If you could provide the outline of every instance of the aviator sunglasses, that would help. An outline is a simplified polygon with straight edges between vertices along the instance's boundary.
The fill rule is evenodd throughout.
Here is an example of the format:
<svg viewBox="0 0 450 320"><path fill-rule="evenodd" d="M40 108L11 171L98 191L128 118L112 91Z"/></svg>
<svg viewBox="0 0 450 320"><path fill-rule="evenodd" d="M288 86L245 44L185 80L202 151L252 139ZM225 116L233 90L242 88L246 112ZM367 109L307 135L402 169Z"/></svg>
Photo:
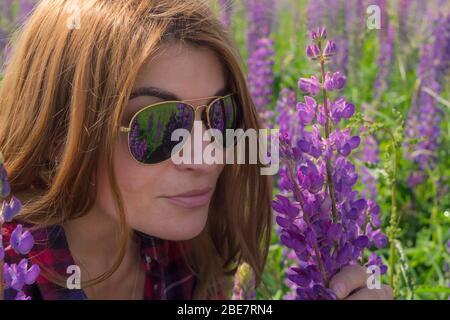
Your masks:
<svg viewBox="0 0 450 320"><path fill-rule="evenodd" d="M194 123L196 110L203 108L201 118L207 129L214 129L219 130L222 135L222 146L226 148L236 144L236 140L233 134L231 138L227 138L226 129L237 129L241 126L236 94L233 93L225 96L214 96L205 98L179 101L166 101L146 106L136 112L130 121L128 127L120 126L119 130L128 134L128 145L129 151L134 159L143 164L156 164L162 162L171 158L172 150L176 147L182 147L179 141L172 141L171 137L173 132L178 129L185 129L192 134ZM203 100L205 99L214 99L208 104L195 107L188 102ZM218 139L214 139L216 143Z"/></svg>

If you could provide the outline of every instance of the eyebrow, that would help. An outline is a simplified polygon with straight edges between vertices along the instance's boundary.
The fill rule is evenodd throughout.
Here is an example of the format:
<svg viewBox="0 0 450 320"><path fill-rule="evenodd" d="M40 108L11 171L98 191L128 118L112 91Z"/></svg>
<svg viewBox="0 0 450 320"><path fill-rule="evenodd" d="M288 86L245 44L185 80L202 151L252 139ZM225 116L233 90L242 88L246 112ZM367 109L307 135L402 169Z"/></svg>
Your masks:
<svg viewBox="0 0 450 320"><path fill-rule="evenodd" d="M176 95L172 93L162 89L155 87L141 87L134 90L133 91L130 96L129 100L132 100L138 97L143 96L147 96L156 97L162 100L171 101L180 101L184 100L180 98ZM228 88L222 88L213 95L214 96L223 96L227 94L228 92Z"/></svg>

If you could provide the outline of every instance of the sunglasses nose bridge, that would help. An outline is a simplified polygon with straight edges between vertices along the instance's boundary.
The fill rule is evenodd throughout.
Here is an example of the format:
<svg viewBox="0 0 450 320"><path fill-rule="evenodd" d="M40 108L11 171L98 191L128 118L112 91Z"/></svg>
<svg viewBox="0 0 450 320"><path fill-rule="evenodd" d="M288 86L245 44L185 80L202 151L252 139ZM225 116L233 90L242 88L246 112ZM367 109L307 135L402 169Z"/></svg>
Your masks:
<svg viewBox="0 0 450 320"><path fill-rule="evenodd" d="M208 106L210 105L205 104L205 105L191 106L194 112L194 120L197 113L198 112L200 112L200 118L201 120L205 125L208 129L210 127L209 124L207 114Z"/></svg>

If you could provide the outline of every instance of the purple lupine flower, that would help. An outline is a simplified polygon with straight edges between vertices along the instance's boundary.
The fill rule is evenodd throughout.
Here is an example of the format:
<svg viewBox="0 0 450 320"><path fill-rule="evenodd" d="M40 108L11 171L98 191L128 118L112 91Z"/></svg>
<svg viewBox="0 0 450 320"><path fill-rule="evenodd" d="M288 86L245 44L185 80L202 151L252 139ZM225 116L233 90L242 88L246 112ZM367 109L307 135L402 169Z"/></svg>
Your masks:
<svg viewBox="0 0 450 320"><path fill-rule="evenodd" d="M290 89L284 88L281 92L277 104L278 115L276 122L279 126L280 132L288 135L293 141L297 141L304 136L303 128L305 127L301 123L297 110L297 96L295 91ZM287 181L286 167L282 162L279 170L278 185L282 195L287 190L284 186ZM283 246L282 255L280 262L280 268L284 269L285 262L292 250ZM276 231L279 237L281 234L282 228L276 224Z"/></svg>
<svg viewBox="0 0 450 320"><path fill-rule="evenodd" d="M323 23L327 23L328 30L332 26L337 26L340 24L339 21L339 17L341 6L341 1L329 0L323 0L323 6L326 8L325 15ZM317 29L318 26L313 27Z"/></svg>
<svg viewBox="0 0 450 320"><path fill-rule="evenodd" d="M226 128L225 126L225 122L224 120L226 116L224 115L225 110L221 108L215 108L213 113L212 122L211 124L213 128L217 129L223 133L224 133Z"/></svg>
<svg viewBox="0 0 450 320"><path fill-rule="evenodd" d="M13 21L14 20L12 7L14 0L5 0L0 3L0 7L2 14L3 12L2 19L3 17L6 21L6 24L11 24Z"/></svg>
<svg viewBox="0 0 450 320"><path fill-rule="evenodd" d="M268 107L272 101L274 77L273 66L274 68L274 57L275 53L273 48L274 44L270 37L274 20L275 4L275 0L245 0L245 4L248 20L247 44L248 54L248 82L250 91L256 107L262 121L262 125L268 128L271 128L271 120L273 113Z"/></svg>
<svg viewBox="0 0 450 320"><path fill-rule="evenodd" d="M27 259L22 259L19 264L15 264L9 265L6 262L4 265L5 285L5 289L12 288L19 292L23 289L24 285L29 285L33 284L36 280L40 272L39 266L33 263L29 268L28 265L29 263Z"/></svg>
<svg viewBox="0 0 450 320"><path fill-rule="evenodd" d="M0 60L3 66L7 65L9 61L9 57L11 49L8 45L8 39L13 32L16 27L24 23L25 20L37 2L36 0L2 0L0 3L0 22L0 26ZM14 10L15 7L13 5L15 1L18 5L18 10ZM0 70L1 73L4 70Z"/></svg>
<svg viewBox="0 0 450 320"><path fill-rule="evenodd" d="M318 46L315 44L311 44L313 45L308 46L306 50L306 53L308 57L315 60L319 58L320 54L320 50Z"/></svg>
<svg viewBox="0 0 450 320"><path fill-rule="evenodd" d="M363 33L364 33L366 22L366 13L365 15L366 7L366 0L356 0L356 4L355 5L356 9L355 20L355 30L356 30L358 34L356 38L357 40L362 38Z"/></svg>
<svg viewBox="0 0 450 320"><path fill-rule="evenodd" d="M272 99L273 94L274 74L273 68L274 64L274 57L275 53L273 47L273 40L266 38L262 38L257 41L256 48L248 59L248 81L249 89L258 112L263 120L264 127L270 127L271 119L273 114L269 109Z"/></svg>
<svg viewBox="0 0 450 320"><path fill-rule="evenodd" d="M361 182L364 186L362 193L363 197L370 200L375 201L378 195L377 188L377 179L369 170L368 166L372 166L378 164L380 161L380 151L378 143L374 135L366 135L367 128L361 126L360 131L364 138L364 142L361 149L357 153L355 157L364 163L360 166L361 176ZM362 107L364 113L368 107L368 105L363 104Z"/></svg>
<svg viewBox="0 0 450 320"><path fill-rule="evenodd" d="M256 296L255 285L255 281L254 274L251 267L246 263L242 263L238 268L234 277L234 283L232 300L254 300Z"/></svg>
<svg viewBox="0 0 450 320"><path fill-rule="evenodd" d="M427 169L434 169L437 158L437 153L441 131L440 127L442 119L443 112L433 96L429 94L426 90L430 90L438 94L440 93L443 76L447 74L449 67L448 59L450 56L450 15L445 18L441 14L433 23L431 42L426 43L422 46L419 65L418 66L417 76L420 80L419 91L414 100L408 116L406 132L407 139L403 146L406 148L405 157L413 161L416 170L411 173L408 179L408 184L412 188L419 184L424 182L427 177ZM418 143L414 144L408 143L412 139L419 139Z"/></svg>
<svg viewBox="0 0 450 320"><path fill-rule="evenodd" d="M380 256L379 257L376 253L372 253L369 258L368 266L373 266L371 265L379 266L380 268L380 273L383 274L387 272L387 266L383 264L383 263Z"/></svg>
<svg viewBox="0 0 450 320"><path fill-rule="evenodd" d="M286 271L287 276L284 281L285 285L291 290L282 298L285 300L295 300L296 298L296 293L298 286L297 284L289 279L289 274L290 274L294 273L293 272L290 268ZM286 262L292 267L298 267L298 263L297 261L298 259L294 250L287 248L285 248L289 250L288 251L286 258Z"/></svg>
<svg viewBox="0 0 450 320"><path fill-rule="evenodd" d="M220 7L220 18L223 24L228 28L230 27L231 23L231 19L233 12L233 4L232 0L221 0L219 1Z"/></svg>
<svg viewBox="0 0 450 320"><path fill-rule="evenodd" d="M334 59L335 70L340 70L344 73L348 74L348 65L350 54L350 43L352 39L353 35L353 29L355 26L355 20L354 22L355 15L354 10L356 9L354 3L350 0L345 0L343 4L343 9L344 22L342 23L342 27L337 30L341 31L336 35L336 44L339 49L336 53Z"/></svg>
<svg viewBox="0 0 450 320"><path fill-rule="evenodd" d="M22 259L17 266L17 268L22 278L25 285L29 285L33 284L36 280L40 272L40 268L37 264L33 264L29 267L29 261L26 259Z"/></svg>
<svg viewBox="0 0 450 320"><path fill-rule="evenodd" d="M385 0L375 0L374 3L380 8L381 22L381 34L386 33L387 33L389 22L388 12L387 1Z"/></svg>
<svg viewBox="0 0 450 320"><path fill-rule="evenodd" d="M311 31L311 37L313 41L315 41L319 40L323 38L325 39L327 36L326 29L323 27L318 27L317 30L315 30Z"/></svg>
<svg viewBox="0 0 450 320"><path fill-rule="evenodd" d="M350 60L349 67L357 64L362 56L363 50L363 42L365 34L366 26L366 6L367 8L366 0L356 0L355 8L355 12L353 16L353 26L354 38L352 42L351 53L350 58L355 60ZM349 68L349 70L352 70L352 76L359 76L359 72L354 68ZM357 79L354 80L357 81Z"/></svg>
<svg viewBox="0 0 450 320"><path fill-rule="evenodd" d="M331 91L336 90L340 90L345 86L346 82L346 76L345 76L339 72L331 73L332 72L327 72L325 79L324 85L326 90Z"/></svg>
<svg viewBox="0 0 450 320"><path fill-rule="evenodd" d="M303 91L308 93L313 96L315 96L320 92L321 86L320 88L320 83L317 77L313 76L310 78L300 78L298 82L298 87Z"/></svg>
<svg viewBox="0 0 450 320"><path fill-rule="evenodd" d="M0 271L3 275L3 283L0 283L0 299L3 299L5 290L12 289L17 291L14 299L19 300L31 300L22 291L24 285L30 285L35 282L40 272L39 265L32 264L28 268L28 259L23 259L17 264L9 265L3 261L5 256L5 250L13 249L16 253L25 255L29 253L34 244L34 238L28 230L24 231L21 224L18 224L11 234L10 241L10 246L5 248L3 241L2 230L3 223L7 222L11 222L21 209L21 205L20 200L12 196L9 203L4 200L0 213ZM9 184L5 171L0 170L3 175L0 180L1 184L0 189L5 189L4 186L7 185L8 193L2 192L1 198L8 196L10 191ZM4 158L0 151L0 169L5 169L3 164Z"/></svg>
<svg viewBox="0 0 450 320"><path fill-rule="evenodd" d="M308 2L307 11L306 16L307 14L307 21L308 29L310 30L314 30L321 26L323 22L324 18L325 10L325 4L324 6L323 0L309 0Z"/></svg>
<svg viewBox="0 0 450 320"><path fill-rule="evenodd" d="M18 224L17 226L11 234L11 238L10 243L12 248L18 253L24 255L29 253L34 244L34 239L30 232L27 230L23 231L22 225Z"/></svg>
<svg viewBox="0 0 450 320"><path fill-rule="evenodd" d="M156 143L159 143L160 140L163 132L163 129L161 119L159 116L158 119L156 130L155 139L154 139Z"/></svg>
<svg viewBox="0 0 450 320"><path fill-rule="evenodd" d="M37 1L35 0L20 0L19 3L19 8L18 17L19 23L23 23L27 18L32 10L33 10L37 3Z"/></svg>
<svg viewBox="0 0 450 320"><path fill-rule="evenodd" d="M296 133L297 121L291 121L294 117L297 101L297 96L295 91L290 89L284 88L281 92L279 98L277 102L277 108L278 116L276 121L279 126L280 131L284 132L288 132L290 137L293 137Z"/></svg>
<svg viewBox="0 0 450 320"><path fill-rule="evenodd" d="M287 271L287 278L296 284L295 299L334 299L335 295L328 287L330 279L345 265L359 263L369 265L377 264L383 274L386 270L381 258L373 256L371 260L364 261L363 254L364 249L377 248L387 245L387 238L380 230L379 208L374 201L364 199L353 189L358 179L355 165L346 158L360 145L359 135L353 135L350 129L340 129L337 125L341 120L351 118L355 110L354 105L342 97L334 101L328 98L321 104L311 97L305 96L304 101L298 104L299 121L304 125L311 125L311 131L304 130L304 136L294 144L287 132L280 132L280 154L285 160L287 168L282 179L282 189L291 191L292 196L278 194L272 204L273 209L277 212L276 221L281 228L280 241L285 246L294 251L298 259L298 263ZM336 91L342 88L345 83L342 79L343 75L338 72L336 85L332 84L333 74L329 75L328 89ZM325 60L324 52L321 52L320 62L322 69ZM320 37L314 41L321 43L326 39ZM323 82L319 85L327 92ZM325 70L320 79L325 79ZM331 122L337 126L332 127Z"/></svg>
<svg viewBox="0 0 450 320"><path fill-rule="evenodd" d="M450 12L446 17L441 13L435 21L434 39L433 52L433 59L432 66L435 71L435 79L440 83L448 74L450 67Z"/></svg>
<svg viewBox="0 0 450 320"><path fill-rule="evenodd" d="M327 41L326 45L325 46L323 54L325 58L332 56L336 53L337 49L336 43L333 41Z"/></svg>
<svg viewBox="0 0 450 320"><path fill-rule="evenodd" d="M14 300L31 300L31 297L24 295L26 294L22 291L19 291L16 296Z"/></svg>
<svg viewBox="0 0 450 320"><path fill-rule="evenodd" d="M193 113L188 110L183 103L177 104L178 112L172 112L167 123L163 129L162 138L162 142L161 146L163 152L169 155L174 151L179 141L172 140L172 135L175 130L180 129L191 130L192 126L194 120Z"/></svg>
<svg viewBox="0 0 450 320"><path fill-rule="evenodd" d="M7 172L3 164L4 162L3 156L0 152L0 198L5 198L10 192L10 185L7 178Z"/></svg>
<svg viewBox="0 0 450 320"><path fill-rule="evenodd" d="M17 215L21 209L21 204L19 200L14 196L12 196L10 202L3 201L1 212L2 214L0 217L0 221L6 222L10 222Z"/></svg>
<svg viewBox="0 0 450 320"><path fill-rule="evenodd" d="M8 35L5 29L3 29L0 25L0 62L3 56L4 48L6 47Z"/></svg>
<svg viewBox="0 0 450 320"><path fill-rule="evenodd" d="M368 163L372 165L379 163L380 160L378 143L374 136L370 135L365 137L363 145L361 149L357 154L357 158L361 161ZM370 200L375 201L378 194L377 189L377 179L371 174L369 170L366 166L362 165L360 169L361 169L361 182L364 186L362 193L363 197ZM367 131L365 128L361 128L360 131L361 132Z"/></svg>
<svg viewBox="0 0 450 320"><path fill-rule="evenodd" d="M355 10L355 4L350 2L349 0L342 1L324 0L324 5L326 9L326 20L318 23L321 24L326 23L326 26L331 30L331 35L334 40L334 46L340 50L332 52L327 56L333 56L333 64L331 67L335 70L340 70L345 73L347 68L349 53L349 41L351 40L352 30L355 26L354 17L356 15L351 12Z"/></svg>
<svg viewBox="0 0 450 320"><path fill-rule="evenodd" d="M5 289L13 288L17 291L21 291L25 283L24 282L23 278L17 269L17 265L13 263L10 267L7 263L5 263L3 269L4 267L4 275Z"/></svg>
<svg viewBox="0 0 450 320"><path fill-rule="evenodd" d="M380 49L378 61L378 66L379 70L374 86L374 93L376 98L386 89L388 82L388 77L390 72L392 68L392 64L394 61L395 51L395 35L394 37L395 30L393 26L389 24L387 35L381 38Z"/></svg>
<svg viewBox="0 0 450 320"><path fill-rule="evenodd" d="M326 0L326 6L328 9L326 22L328 28L332 30L332 37L336 40L336 45L339 49L334 56L333 65L329 67L332 70L340 70L344 73L351 74L354 79L358 74L357 70L351 67L357 65L361 56L363 39L366 28L366 9L367 5L364 0L346 0L342 1Z"/></svg>
<svg viewBox="0 0 450 320"><path fill-rule="evenodd" d="M250 57L252 55L253 51L257 49L257 44L260 38L269 38L272 31L272 27L274 20L275 4L275 0L245 0L244 2L246 10L248 23L247 42L247 48Z"/></svg>

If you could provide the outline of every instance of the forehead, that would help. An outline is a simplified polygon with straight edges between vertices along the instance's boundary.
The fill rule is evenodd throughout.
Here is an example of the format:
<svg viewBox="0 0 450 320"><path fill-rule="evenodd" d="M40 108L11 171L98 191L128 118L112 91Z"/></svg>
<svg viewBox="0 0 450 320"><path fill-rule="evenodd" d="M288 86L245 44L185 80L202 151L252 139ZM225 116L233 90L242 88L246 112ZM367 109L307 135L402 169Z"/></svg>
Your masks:
<svg viewBox="0 0 450 320"><path fill-rule="evenodd" d="M187 44L179 43L168 43L162 45L154 56L149 59L140 70L134 88L150 86L156 87L172 93L181 99L194 99L214 95L217 91L226 86L226 80L222 63L215 53L210 49L203 47L195 47Z"/></svg>

